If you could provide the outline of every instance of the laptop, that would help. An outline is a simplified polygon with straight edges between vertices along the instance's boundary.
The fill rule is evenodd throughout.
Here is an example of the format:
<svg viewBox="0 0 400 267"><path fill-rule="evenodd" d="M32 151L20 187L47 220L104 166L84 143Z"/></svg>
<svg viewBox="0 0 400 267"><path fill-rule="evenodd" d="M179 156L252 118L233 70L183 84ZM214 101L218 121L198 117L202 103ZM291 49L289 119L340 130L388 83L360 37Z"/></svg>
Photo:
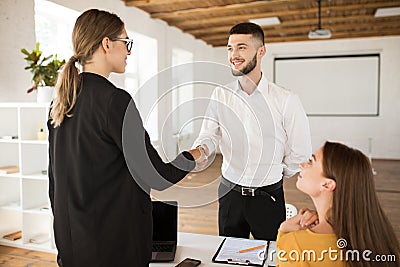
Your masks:
<svg viewBox="0 0 400 267"><path fill-rule="evenodd" d="M163 262L174 261L176 251L177 243L177 229L178 207L176 201L169 201L165 202L161 201L152 201L153 209L152 213L153 219L153 232L152 251L152 255L151 262Z"/></svg>

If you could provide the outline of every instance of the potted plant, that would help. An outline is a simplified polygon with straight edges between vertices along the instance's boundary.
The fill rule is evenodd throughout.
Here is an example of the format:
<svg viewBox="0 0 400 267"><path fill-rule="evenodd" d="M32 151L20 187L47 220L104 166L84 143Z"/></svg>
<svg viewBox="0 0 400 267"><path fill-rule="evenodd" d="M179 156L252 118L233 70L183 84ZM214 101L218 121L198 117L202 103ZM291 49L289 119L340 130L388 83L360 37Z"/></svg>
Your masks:
<svg viewBox="0 0 400 267"><path fill-rule="evenodd" d="M37 102L47 102L51 101L53 95L54 87L57 81L59 71L64 64L65 64L65 60L58 60L57 54L48 56L46 57L42 56L42 51L39 50L40 44L36 42L36 47L30 54L25 48L21 49L21 51L26 57L24 58L28 64L25 68L26 70L30 70L33 75L32 80L35 85L27 90L27 93L37 90Z"/></svg>

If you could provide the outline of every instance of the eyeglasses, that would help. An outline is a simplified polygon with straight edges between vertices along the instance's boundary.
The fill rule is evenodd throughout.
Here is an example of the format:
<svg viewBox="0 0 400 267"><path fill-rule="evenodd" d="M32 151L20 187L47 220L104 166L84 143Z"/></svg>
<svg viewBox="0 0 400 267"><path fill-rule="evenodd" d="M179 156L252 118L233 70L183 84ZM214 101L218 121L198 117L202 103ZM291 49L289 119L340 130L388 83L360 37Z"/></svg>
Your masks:
<svg viewBox="0 0 400 267"><path fill-rule="evenodd" d="M125 42L128 53L129 51L130 53L133 45L133 41L132 39L124 38L110 38L111 41L121 41Z"/></svg>

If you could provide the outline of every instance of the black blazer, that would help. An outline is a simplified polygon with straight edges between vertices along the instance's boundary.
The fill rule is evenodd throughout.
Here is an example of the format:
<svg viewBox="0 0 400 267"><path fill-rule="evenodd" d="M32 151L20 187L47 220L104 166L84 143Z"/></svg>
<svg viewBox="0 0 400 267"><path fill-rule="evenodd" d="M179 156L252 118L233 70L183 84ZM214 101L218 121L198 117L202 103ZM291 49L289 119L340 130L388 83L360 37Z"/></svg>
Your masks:
<svg viewBox="0 0 400 267"><path fill-rule="evenodd" d="M150 139L144 128L139 114L130 95L124 91L117 88L104 77L91 73L81 73L79 95L70 117L66 117L60 127L54 128L48 121L49 137L49 195L54 218L55 239L58 252L64 267L113 266L148 266L151 254L152 224L151 211L152 207L149 195L150 188L163 189L171 184L160 180L160 176L175 184L196 166L190 153L184 151L172 163L164 163L150 143Z"/></svg>

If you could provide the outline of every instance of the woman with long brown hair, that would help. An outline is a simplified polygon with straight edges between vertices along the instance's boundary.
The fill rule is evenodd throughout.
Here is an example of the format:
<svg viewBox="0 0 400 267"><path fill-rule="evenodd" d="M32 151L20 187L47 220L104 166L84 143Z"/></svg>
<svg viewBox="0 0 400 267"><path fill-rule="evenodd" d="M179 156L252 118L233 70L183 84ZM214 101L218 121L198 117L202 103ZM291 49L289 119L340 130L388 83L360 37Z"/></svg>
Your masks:
<svg viewBox="0 0 400 267"><path fill-rule="evenodd" d="M314 153L308 162L301 164L301 170L296 184L297 188L309 195L313 201L319 216L319 223L313 227L308 227L302 224L303 212L281 224L277 241L279 266L349 266L353 267L384 266L399 266L400 247L392 226L383 211L376 195L372 169L369 159L361 152L339 143L327 142L319 150Z"/></svg>
<svg viewBox="0 0 400 267"><path fill-rule="evenodd" d="M164 163L153 147L131 96L126 92L115 87L108 79L111 72L124 73L127 56L131 54L132 40L128 38L124 24L117 15L92 8L79 16L74 27L72 37L74 53L64 68L61 79L57 87L57 95L52 104L48 123L49 133L49 195L54 218L54 229L59 265L64 267L93 266L147 266L150 260L152 227L150 188L162 189L181 180L196 164L194 160L202 157L201 147L180 154L170 163ZM76 64L80 65L82 72L78 70Z"/></svg>

